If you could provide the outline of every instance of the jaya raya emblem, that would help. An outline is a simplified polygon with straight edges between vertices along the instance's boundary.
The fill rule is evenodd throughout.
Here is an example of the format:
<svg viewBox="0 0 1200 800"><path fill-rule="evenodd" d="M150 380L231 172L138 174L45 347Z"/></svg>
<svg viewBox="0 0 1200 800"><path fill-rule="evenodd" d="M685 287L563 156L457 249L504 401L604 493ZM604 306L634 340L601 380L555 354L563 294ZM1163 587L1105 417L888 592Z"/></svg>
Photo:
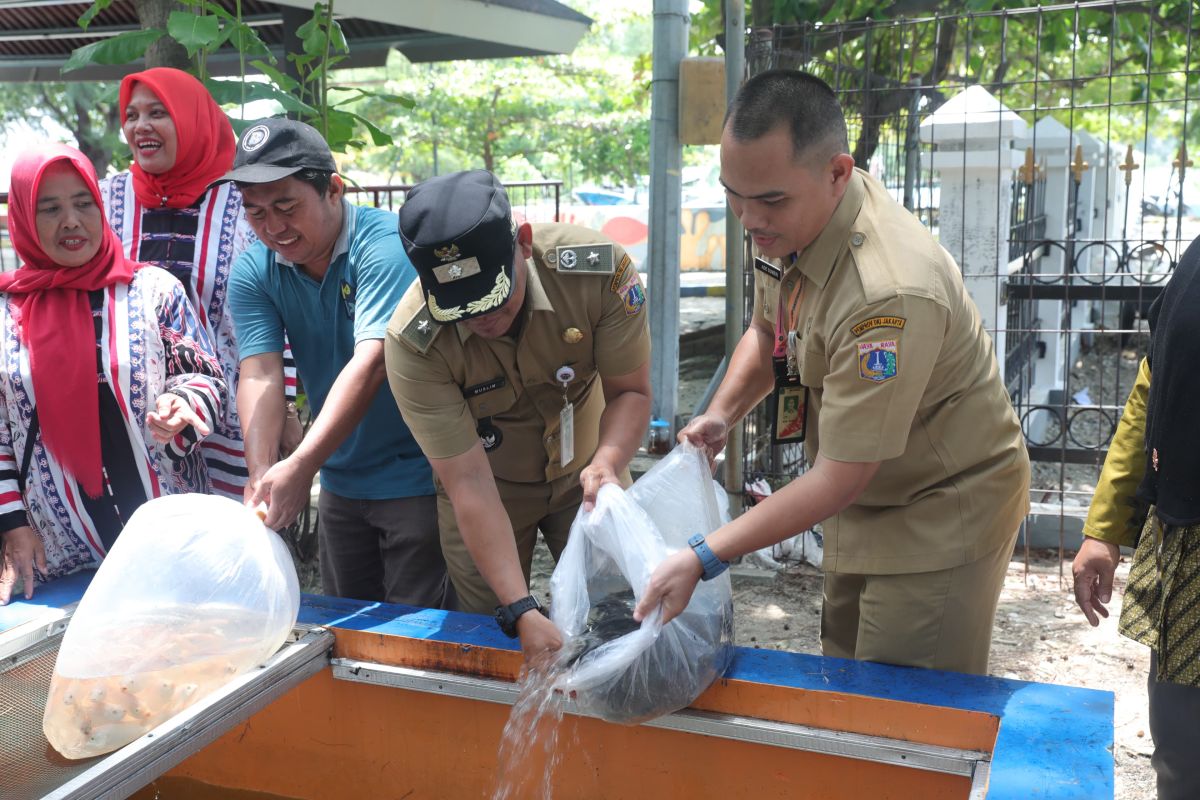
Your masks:
<svg viewBox="0 0 1200 800"><path fill-rule="evenodd" d="M895 339L885 341L865 342L857 343L860 378L874 382L882 382L895 377L898 373L898 343Z"/></svg>
<svg viewBox="0 0 1200 800"><path fill-rule="evenodd" d="M450 245L434 249L434 254L440 261L445 262L457 259L460 255L460 251L456 244L450 244Z"/></svg>

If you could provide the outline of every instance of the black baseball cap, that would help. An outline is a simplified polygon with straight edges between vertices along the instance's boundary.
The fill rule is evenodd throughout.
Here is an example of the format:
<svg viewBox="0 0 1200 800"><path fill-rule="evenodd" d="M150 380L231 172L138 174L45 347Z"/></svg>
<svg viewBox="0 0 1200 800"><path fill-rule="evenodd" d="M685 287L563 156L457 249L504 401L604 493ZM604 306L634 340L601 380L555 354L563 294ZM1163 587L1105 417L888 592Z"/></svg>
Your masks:
<svg viewBox="0 0 1200 800"><path fill-rule="evenodd" d="M264 118L255 122L242 133L237 142L233 169L213 183L221 183L231 181L254 184L271 182L288 177L304 169L313 169L332 173L337 172L337 166L327 143L316 129L302 122L283 118Z"/></svg>
<svg viewBox="0 0 1200 800"><path fill-rule="evenodd" d="M439 323L453 323L495 311L507 301L513 289L517 226L512 216L509 199L503 186L490 171L474 170L431 178L413 187L399 211L399 233L408 256L417 271L431 316Z"/></svg>

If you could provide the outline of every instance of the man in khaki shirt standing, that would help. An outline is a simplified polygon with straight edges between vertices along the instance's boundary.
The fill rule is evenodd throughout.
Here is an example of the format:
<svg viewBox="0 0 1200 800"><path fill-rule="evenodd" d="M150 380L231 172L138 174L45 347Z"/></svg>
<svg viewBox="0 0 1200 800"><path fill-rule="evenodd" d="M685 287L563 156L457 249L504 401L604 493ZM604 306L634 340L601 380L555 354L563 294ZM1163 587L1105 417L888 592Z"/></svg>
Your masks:
<svg viewBox="0 0 1200 800"><path fill-rule="evenodd" d="M527 584L538 529L557 559L580 504L591 505L601 484L628 482L627 466L646 432L650 409L649 338L641 280L627 253L599 233L570 224L515 224L505 190L491 173L479 170L433 178L413 188L399 214L400 237L420 277L400 302L388 327L385 354L391 388L404 418L432 466L438 483L438 510L442 547L462 611L493 614L509 636L519 635L527 657L562 645L556 629L543 615Z"/></svg>
<svg viewBox="0 0 1200 800"><path fill-rule="evenodd" d="M951 255L849 155L844 117L831 88L810 74L773 70L750 79L731 104L721 142L721 177L734 212L751 235L756 249L754 317L706 414L693 420L679 435L719 453L729 428L770 394L777 441L804 441L811 469L743 516L663 562L638 607L639 618L662 601L667 618L684 608L697 581L717 574L729 559L782 540L823 522L825 578L821 641L824 655L986 674L994 612L1019 525L1028 509L1029 462L1019 424L999 375L993 348Z"/></svg>

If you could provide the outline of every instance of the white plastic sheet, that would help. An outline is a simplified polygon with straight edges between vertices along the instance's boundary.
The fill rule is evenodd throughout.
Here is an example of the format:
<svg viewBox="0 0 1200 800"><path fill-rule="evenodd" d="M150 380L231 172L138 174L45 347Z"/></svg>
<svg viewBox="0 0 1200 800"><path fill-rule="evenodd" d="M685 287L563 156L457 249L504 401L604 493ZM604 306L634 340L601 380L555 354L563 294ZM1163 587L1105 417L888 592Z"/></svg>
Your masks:
<svg viewBox="0 0 1200 800"><path fill-rule="evenodd" d="M59 651L43 721L43 730L56 751L69 758L83 758L109 752L127 744L272 655L287 638L299 615L299 585L287 546L250 511L228 498L192 494L162 497L146 503L135 512L100 567L71 620Z"/></svg>

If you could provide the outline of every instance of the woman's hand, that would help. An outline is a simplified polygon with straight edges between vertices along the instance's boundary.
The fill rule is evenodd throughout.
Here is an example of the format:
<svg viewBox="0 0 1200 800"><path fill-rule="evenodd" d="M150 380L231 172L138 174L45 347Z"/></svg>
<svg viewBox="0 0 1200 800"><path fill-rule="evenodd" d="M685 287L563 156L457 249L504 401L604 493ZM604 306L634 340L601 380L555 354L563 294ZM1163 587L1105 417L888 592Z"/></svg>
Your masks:
<svg viewBox="0 0 1200 800"><path fill-rule="evenodd" d="M47 571L45 551L40 536L28 526L22 526L8 531L0 536L0 548L3 552L0 558L0 605L6 605L10 599L18 578L23 581L25 599L32 599L34 591L34 568L44 575Z"/></svg>
<svg viewBox="0 0 1200 800"><path fill-rule="evenodd" d="M147 424L155 440L160 444L165 444L170 441L181 431L189 425L194 427L199 437L207 436L210 430L203 420L181 396L169 392L158 396L156 403L156 410L147 414Z"/></svg>

